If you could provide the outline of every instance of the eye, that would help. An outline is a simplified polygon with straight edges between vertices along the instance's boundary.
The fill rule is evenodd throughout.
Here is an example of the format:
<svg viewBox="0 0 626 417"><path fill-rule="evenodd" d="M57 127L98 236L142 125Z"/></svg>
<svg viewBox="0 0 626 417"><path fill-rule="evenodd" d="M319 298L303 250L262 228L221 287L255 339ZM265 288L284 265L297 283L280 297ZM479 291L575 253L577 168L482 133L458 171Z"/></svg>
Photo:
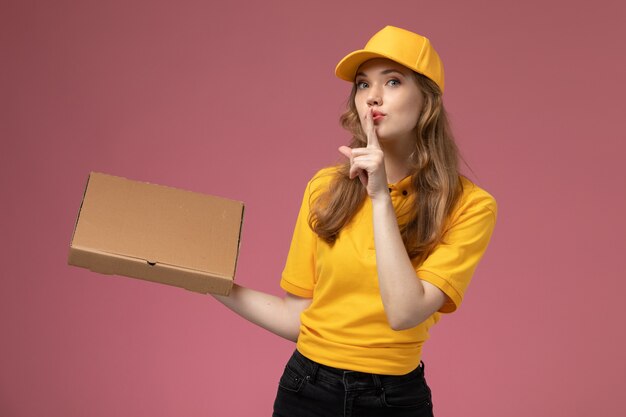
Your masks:
<svg viewBox="0 0 626 417"><path fill-rule="evenodd" d="M366 82L362 81L357 81L356 84L357 89L364 89L368 87L369 86Z"/></svg>
<svg viewBox="0 0 626 417"><path fill-rule="evenodd" d="M393 87L395 87L401 84L399 80L395 79L391 79L386 83L389 85Z"/></svg>

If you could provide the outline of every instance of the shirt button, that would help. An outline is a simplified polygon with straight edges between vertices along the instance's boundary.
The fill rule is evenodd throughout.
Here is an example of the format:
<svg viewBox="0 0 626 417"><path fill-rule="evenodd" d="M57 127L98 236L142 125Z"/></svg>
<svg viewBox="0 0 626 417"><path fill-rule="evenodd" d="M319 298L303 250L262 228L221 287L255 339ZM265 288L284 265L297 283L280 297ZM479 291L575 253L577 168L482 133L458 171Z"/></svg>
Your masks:
<svg viewBox="0 0 626 417"><path fill-rule="evenodd" d="M402 195L407 196L405 195L409 195L408 194L407 190L403 190L402 193Z"/></svg>
<svg viewBox="0 0 626 417"><path fill-rule="evenodd" d="M388 189L390 193L392 192L392 188L390 188Z"/></svg>

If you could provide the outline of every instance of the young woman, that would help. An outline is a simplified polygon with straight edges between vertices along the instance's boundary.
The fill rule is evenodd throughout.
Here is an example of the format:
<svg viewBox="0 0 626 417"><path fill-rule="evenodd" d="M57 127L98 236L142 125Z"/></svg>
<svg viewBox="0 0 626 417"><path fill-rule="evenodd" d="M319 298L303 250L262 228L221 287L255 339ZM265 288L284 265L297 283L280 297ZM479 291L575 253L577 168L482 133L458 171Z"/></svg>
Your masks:
<svg viewBox="0 0 626 417"><path fill-rule="evenodd" d="M428 336L428 329L438 321L440 313L449 313L458 309L475 268L487 246L495 224L496 200L457 172L457 151L442 102L444 83L442 62L427 38L390 25L373 36L364 49L348 54L336 67L336 76L353 83L347 110L341 117L342 124L353 136L350 146L339 147L347 163L319 171L307 185L281 282L286 297L280 298L235 285L229 297L216 296L221 302L245 318L298 344L281 377L274 407L274 417L391 416L432 416L431 392L424 378L421 349Z"/></svg>

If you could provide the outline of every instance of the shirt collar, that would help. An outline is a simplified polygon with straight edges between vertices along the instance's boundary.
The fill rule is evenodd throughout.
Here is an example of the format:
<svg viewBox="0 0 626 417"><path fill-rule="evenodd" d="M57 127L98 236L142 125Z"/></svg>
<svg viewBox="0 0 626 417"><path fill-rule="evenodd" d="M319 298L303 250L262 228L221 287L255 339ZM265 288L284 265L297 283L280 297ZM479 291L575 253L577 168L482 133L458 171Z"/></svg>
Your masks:
<svg viewBox="0 0 626 417"><path fill-rule="evenodd" d="M410 175L405 177L397 182L393 184L388 184L389 189L390 193L395 194L400 194L406 196L411 193L412 183L412 178Z"/></svg>

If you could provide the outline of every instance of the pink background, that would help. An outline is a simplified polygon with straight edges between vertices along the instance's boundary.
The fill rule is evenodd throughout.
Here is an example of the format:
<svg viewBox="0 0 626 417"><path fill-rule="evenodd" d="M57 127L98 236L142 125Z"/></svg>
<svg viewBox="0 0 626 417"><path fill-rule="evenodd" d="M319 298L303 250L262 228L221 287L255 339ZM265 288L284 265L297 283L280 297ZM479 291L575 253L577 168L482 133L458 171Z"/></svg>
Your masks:
<svg viewBox="0 0 626 417"><path fill-rule="evenodd" d="M341 1L331 2L17 1L3 1L0 7L1 266L0 293L0 415L10 417L43 416L270 416L279 375L294 346L232 314L208 296L128 278L104 276L66 265L68 247L86 179L91 170L243 200L247 207L237 282L280 295L278 284L303 188L316 169L341 159L336 148L348 140L336 121L351 87L333 76L334 65L345 53L362 46L373 33L389 23L429 35L447 65L446 102L460 146L477 182L498 198L500 214L493 240L459 312L445 317L434 329L423 354L438 416L623 416L626 373L623 295L626 288L625 248L624 101L626 90L624 3L619 1Z"/></svg>

